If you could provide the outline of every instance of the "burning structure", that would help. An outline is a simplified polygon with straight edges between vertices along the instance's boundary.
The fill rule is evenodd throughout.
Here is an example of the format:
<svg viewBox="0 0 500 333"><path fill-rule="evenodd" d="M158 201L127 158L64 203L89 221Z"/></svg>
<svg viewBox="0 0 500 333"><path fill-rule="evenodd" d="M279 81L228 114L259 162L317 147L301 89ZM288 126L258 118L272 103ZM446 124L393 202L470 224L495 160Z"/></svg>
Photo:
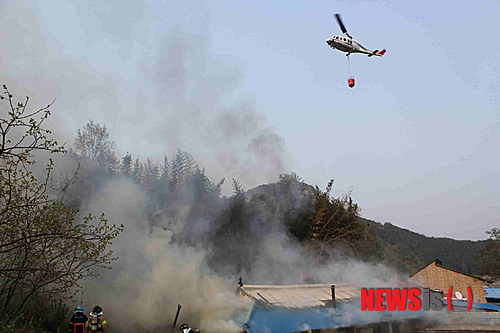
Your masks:
<svg viewBox="0 0 500 333"><path fill-rule="evenodd" d="M241 296L250 298L254 301L253 305L243 325L244 329L250 333L269 331L276 333L284 333L303 330L310 328L328 328L340 326L346 322L344 311L346 307L352 307L352 304L359 295L359 289L349 285L343 284L336 285L330 284L277 285L241 285L238 290Z"/></svg>
<svg viewBox="0 0 500 333"><path fill-rule="evenodd" d="M465 329L472 331L499 332L495 326L500 323L500 317L480 317L488 314L481 312L461 314L449 312L443 307L423 307L421 311L373 312L360 312L360 288L347 284L313 284L291 285L243 285L240 280L238 291L239 295L253 301L253 305L244 318L240 318L240 323L244 331L248 333L284 333L297 332L306 333L319 332L380 333L384 332L395 333L433 332L437 330L447 332L461 332ZM423 288L424 296L423 301L430 300L429 296L437 292L428 288Z"/></svg>
<svg viewBox="0 0 500 333"><path fill-rule="evenodd" d="M360 287L348 284L313 284L291 285L246 285L240 284L238 291L241 296L249 298L254 302L242 325L245 331L249 333L271 332L278 333L322 331L335 332L345 330L352 332L356 330L371 330L379 332L390 332L394 330L402 332L410 332L422 326L425 310L415 312L409 311L400 311L396 313L384 312L360 312Z"/></svg>

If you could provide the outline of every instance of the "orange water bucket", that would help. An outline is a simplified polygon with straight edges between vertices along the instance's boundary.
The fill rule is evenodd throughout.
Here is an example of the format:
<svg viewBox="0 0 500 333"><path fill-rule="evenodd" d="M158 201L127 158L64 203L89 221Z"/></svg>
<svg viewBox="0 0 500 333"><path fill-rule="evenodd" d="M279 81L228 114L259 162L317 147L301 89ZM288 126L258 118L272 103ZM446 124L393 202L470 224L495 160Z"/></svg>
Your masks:
<svg viewBox="0 0 500 333"><path fill-rule="evenodd" d="M348 85L351 89L352 88L355 86L355 81L354 77L350 77L352 78L348 78L347 83L348 81Z"/></svg>

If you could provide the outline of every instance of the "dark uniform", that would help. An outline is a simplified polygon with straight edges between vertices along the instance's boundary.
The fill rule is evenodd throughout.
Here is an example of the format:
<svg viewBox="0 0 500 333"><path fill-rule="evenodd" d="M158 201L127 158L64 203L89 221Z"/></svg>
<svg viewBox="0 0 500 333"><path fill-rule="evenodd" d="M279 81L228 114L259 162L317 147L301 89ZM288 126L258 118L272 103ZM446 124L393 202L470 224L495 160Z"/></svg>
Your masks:
<svg viewBox="0 0 500 333"><path fill-rule="evenodd" d="M86 315L84 314L83 309L82 307L76 307L74 312L70 320L70 322L68 326L68 333L86 333L86 326L88 319Z"/></svg>

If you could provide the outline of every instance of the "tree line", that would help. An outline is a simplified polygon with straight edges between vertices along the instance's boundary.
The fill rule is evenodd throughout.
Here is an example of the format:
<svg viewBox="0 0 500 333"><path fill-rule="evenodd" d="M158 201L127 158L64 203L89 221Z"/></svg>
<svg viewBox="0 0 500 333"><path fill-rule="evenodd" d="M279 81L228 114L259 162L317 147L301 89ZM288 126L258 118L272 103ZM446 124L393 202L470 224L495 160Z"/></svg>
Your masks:
<svg viewBox="0 0 500 333"><path fill-rule="evenodd" d="M175 230L173 241L181 244L211 249L210 267L221 273L237 275L250 270L252 261L261 254L259 249L262 236L280 228L295 240L317 255L318 264L325 263L340 256L354 258L368 262L384 263L403 272L412 273L424 263L418 251L401 251L404 244L385 241L371 224L360 217L360 207L349 194L333 196L334 180L330 181L324 189L307 185L295 174L282 174L274 185L268 185L268 190L258 195L249 195L251 191L246 191L237 179L231 179L232 195L226 197L221 194L226 179L211 180L190 153L181 150L157 163L148 158L143 161L127 153L120 157L105 125L89 121L77 134L73 150L68 155L88 167L81 171L80 182L74 187L79 208L108 180L115 178L127 179L140 186L147 196L146 215L152 226L168 220L166 227ZM498 240L492 237L479 255L477 268L468 273L500 275L495 265L498 261ZM428 249L437 253L439 249Z"/></svg>

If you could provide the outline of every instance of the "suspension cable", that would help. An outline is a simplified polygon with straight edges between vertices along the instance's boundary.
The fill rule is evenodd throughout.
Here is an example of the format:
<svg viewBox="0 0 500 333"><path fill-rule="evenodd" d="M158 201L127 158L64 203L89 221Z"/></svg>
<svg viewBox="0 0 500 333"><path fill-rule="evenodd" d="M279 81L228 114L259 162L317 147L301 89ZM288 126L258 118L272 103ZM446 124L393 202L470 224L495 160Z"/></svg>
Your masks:
<svg viewBox="0 0 500 333"><path fill-rule="evenodd" d="M351 56L347 55L348 69L348 73L349 77L353 77L351 65L350 57Z"/></svg>

